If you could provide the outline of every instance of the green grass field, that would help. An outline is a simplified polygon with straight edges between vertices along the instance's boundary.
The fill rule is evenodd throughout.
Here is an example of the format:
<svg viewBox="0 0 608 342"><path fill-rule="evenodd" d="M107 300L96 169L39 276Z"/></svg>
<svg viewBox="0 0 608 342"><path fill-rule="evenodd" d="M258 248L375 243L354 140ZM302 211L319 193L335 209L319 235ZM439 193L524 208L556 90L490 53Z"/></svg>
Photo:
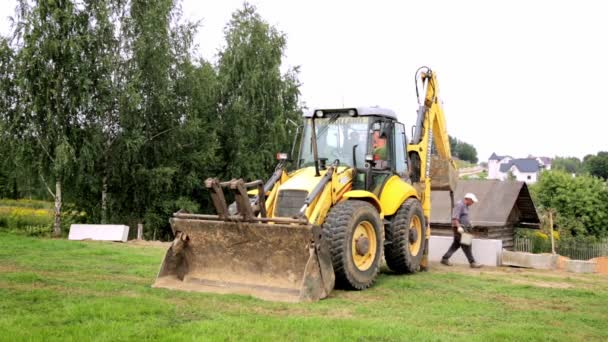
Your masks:
<svg viewBox="0 0 608 342"><path fill-rule="evenodd" d="M43 239L0 233L0 341L40 340L44 341L199 340L287 340L355 340L360 341L471 340L487 341L502 340L608 340L608 277L599 275L581 275L512 269L490 268L475 271L465 268L436 266L430 272L407 276L382 274L373 288L362 292L334 291L329 299L314 303L289 304L268 302L244 296L189 293L150 288L164 254L164 247L126 244Z"/></svg>

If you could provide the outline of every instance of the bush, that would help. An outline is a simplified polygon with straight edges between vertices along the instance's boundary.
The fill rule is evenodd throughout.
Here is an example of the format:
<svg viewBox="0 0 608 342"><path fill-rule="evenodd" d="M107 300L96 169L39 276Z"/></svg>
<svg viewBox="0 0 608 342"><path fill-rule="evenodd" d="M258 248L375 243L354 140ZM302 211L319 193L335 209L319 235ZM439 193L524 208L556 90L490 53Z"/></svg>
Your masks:
<svg viewBox="0 0 608 342"><path fill-rule="evenodd" d="M61 227L63 235L67 236L69 232L70 227L72 224L87 223L88 216L86 212L78 210L74 205L70 204L65 204L62 209L61 218Z"/></svg>
<svg viewBox="0 0 608 342"><path fill-rule="evenodd" d="M52 212L44 209L38 209L15 207L0 207L0 215L3 218L0 222L2 225L8 228L21 228L29 226L43 226L52 224L53 216Z"/></svg>
<svg viewBox="0 0 608 342"><path fill-rule="evenodd" d="M0 199L0 228L4 228L7 231L33 236L51 236L54 221L54 203L44 201L23 199L15 200ZM61 225L62 231L66 236L72 224L87 222L88 216L84 211L80 211L72 204L64 204L62 208Z"/></svg>
<svg viewBox="0 0 608 342"><path fill-rule="evenodd" d="M12 200L0 199L0 226L3 230L15 233L33 236L48 236L52 232L53 216L53 204L48 202L33 200Z"/></svg>
<svg viewBox="0 0 608 342"><path fill-rule="evenodd" d="M548 171L542 173L538 182L530 187L534 200L540 210L551 208L557 211L555 222L563 235L580 236L590 235L598 237L608 236L608 198L608 187L605 182L598 178L586 175L574 177L562 171Z"/></svg>
<svg viewBox="0 0 608 342"><path fill-rule="evenodd" d="M544 253L551 252L551 240L547 234L535 229L517 228L515 231L515 236L521 238L529 239L532 243L532 253ZM559 234L554 231L554 238L556 245L559 238Z"/></svg>

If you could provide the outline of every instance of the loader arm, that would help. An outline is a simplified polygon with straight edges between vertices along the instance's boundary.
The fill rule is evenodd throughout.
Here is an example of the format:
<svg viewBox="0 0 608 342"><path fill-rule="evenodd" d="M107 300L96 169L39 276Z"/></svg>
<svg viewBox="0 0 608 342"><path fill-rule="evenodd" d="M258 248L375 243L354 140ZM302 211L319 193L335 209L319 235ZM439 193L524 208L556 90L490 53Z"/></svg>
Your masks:
<svg viewBox="0 0 608 342"><path fill-rule="evenodd" d="M449 190L452 194L455 189L457 178L456 166L452 157L444 112L440 103L437 79L435 74L429 67L421 67L416 74L416 84L419 106L415 130L411 142L407 145L407 150L410 161L410 176L419 192L424 214L430 223L431 205L430 197L432 189L443 190ZM422 83L422 94L418 92L418 82ZM433 145L438 156L432 156Z"/></svg>

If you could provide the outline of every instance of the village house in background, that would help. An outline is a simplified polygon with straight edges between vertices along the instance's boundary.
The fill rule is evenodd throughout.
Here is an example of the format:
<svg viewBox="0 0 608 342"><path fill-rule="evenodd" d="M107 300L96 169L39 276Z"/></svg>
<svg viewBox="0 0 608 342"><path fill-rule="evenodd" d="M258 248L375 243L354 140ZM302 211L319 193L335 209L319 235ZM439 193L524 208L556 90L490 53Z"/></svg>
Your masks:
<svg viewBox="0 0 608 342"><path fill-rule="evenodd" d="M510 156L500 156L493 152L488 161L488 179L495 179L503 181L510 179L524 182L531 184L536 182L541 171L551 169L551 159L547 157L537 157L529 156L526 158L513 158Z"/></svg>

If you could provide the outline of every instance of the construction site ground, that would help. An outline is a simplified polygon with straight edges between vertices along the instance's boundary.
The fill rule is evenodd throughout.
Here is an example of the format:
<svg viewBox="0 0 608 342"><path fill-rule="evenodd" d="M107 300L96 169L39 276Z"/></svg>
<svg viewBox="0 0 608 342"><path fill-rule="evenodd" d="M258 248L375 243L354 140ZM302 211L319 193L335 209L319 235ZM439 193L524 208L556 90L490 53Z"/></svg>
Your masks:
<svg viewBox="0 0 608 342"><path fill-rule="evenodd" d="M79 242L56 239L38 239L0 233L0 340L194 340L370 340L393 341L418 340L608 340L608 276L597 274L575 274L562 271L534 270L504 267L473 269L462 266L448 267L434 263L429 272L397 276L385 269L373 287L362 292L335 290L328 299L317 302L291 304L264 301L246 296L193 293L151 288L168 243L150 242L109 243L89 241Z"/></svg>

